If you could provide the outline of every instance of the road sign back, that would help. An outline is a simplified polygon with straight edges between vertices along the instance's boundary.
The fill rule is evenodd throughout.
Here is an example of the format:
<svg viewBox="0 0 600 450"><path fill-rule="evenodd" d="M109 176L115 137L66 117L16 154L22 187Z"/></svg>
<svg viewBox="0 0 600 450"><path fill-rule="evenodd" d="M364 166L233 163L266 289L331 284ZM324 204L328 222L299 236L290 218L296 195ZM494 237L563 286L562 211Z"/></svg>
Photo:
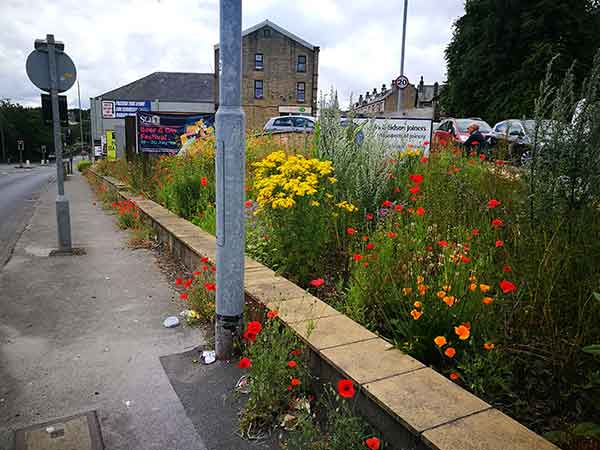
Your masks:
<svg viewBox="0 0 600 450"><path fill-rule="evenodd" d="M26 68L27 74L32 83L42 90L50 92L49 57L48 52L44 50L35 50L27 57ZM71 88L75 82L76 78L76 69L72 60L66 53L58 51L56 53L57 76L58 92L64 92Z"/></svg>

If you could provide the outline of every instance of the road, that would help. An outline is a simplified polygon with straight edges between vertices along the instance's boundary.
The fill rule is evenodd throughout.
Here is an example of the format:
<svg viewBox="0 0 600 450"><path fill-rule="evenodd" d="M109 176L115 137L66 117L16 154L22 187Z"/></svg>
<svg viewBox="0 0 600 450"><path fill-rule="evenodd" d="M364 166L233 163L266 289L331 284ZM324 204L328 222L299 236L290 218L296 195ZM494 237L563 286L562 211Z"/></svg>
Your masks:
<svg viewBox="0 0 600 450"><path fill-rule="evenodd" d="M7 262L14 246L34 211L35 205L40 193L46 190L50 180L55 178L55 166L43 166L35 165L30 169L18 169L11 165L0 165L0 268Z"/></svg>

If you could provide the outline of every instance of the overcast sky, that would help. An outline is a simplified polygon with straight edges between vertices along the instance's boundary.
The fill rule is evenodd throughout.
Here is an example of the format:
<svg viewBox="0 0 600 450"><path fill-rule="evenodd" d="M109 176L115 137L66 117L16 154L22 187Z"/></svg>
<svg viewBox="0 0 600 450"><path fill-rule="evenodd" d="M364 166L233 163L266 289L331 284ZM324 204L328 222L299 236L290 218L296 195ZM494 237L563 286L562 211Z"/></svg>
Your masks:
<svg viewBox="0 0 600 450"><path fill-rule="evenodd" d="M0 97L33 106L39 105L39 90L32 85L25 73L25 61L33 46L34 39L53 32L56 39L63 41L67 52L75 62L81 86L82 107L89 107L88 99L133 81L155 71L213 72L213 46L218 40L218 0L0 0ZM384 83L388 85L399 74L403 0L254 0L243 2L243 29L268 19L321 48L319 90L328 91L331 86L337 88L342 106L346 106L351 93L355 97ZM453 22L464 13L463 0L410 0L406 57L406 74L415 84L423 74L426 84L444 80L446 72L443 52L451 36ZM70 106L76 107L77 91L75 86L67 93Z"/></svg>

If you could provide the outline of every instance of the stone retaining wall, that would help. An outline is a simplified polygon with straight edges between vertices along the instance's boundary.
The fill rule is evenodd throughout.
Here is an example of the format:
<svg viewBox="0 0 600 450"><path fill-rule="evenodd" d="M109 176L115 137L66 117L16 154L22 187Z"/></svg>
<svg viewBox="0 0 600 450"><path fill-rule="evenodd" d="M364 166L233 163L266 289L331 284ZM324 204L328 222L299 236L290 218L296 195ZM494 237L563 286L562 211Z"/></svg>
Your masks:
<svg viewBox="0 0 600 450"><path fill-rule="evenodd" d="M336 382L341 378L353 379L357 388L357 406L360 413L381 433L389 448L403 450L557 450L557 447L433 370L400 351L384 340L265 266L246 256L245 271L245 293L248 298L268 309L278 309L280 318L304 340L311 350L311 365L315 375L322 381ZM166 244L174 255L181 259L190 270L195 270L202 256L216 261L216 242L214 237L154 202L131 194L126 185L110 177L103 177L90 170L92 174L125 199L134 201L143 214L150 219L160 241Z"/></svg>

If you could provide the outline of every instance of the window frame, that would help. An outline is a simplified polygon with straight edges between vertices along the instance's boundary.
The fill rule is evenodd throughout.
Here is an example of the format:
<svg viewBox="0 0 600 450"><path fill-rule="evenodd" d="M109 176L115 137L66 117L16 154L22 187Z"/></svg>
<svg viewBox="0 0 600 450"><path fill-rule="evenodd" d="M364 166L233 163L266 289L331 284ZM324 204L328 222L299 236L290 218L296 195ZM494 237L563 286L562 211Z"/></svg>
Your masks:
<svg viewBox="0 0 600 450"><path fill-rule="evenodd" d="M264 99L264 80L254 80L254 98L257 99ZM257 93L260 89L260 96L257 95ZM260 83L260 87L258 87L258 83Z"/></svg>
<svg viewBox="0 0 600 450"><path fill-rule="evenodd" d="M306 73L307 71L307 56L305 55L297 55L296 68L296 72L299 73ZM299 62L301 58L305 59L303 63ZM301 65L303 66L303 70L301 70Z"/></svg>
<svg viewBox="0 0 600 450"><path fill-rule="evenodd" d="M254 70L257 71L264 71L264 54L259 52L257 52L256 54L255 52L254 66ZM260 67L259 64L259 56L260 58Z"/></svg>
<svg viewBox="0 0 600 450"><path fill-rule="evenodd" d="M299 103L305 103L306 101L306 82L300 81L302 82L296 82L296 101ZM302 93L302 98L300 98L300 93ZM302 86L302 89L300 89L300 86Z"/></svg>

